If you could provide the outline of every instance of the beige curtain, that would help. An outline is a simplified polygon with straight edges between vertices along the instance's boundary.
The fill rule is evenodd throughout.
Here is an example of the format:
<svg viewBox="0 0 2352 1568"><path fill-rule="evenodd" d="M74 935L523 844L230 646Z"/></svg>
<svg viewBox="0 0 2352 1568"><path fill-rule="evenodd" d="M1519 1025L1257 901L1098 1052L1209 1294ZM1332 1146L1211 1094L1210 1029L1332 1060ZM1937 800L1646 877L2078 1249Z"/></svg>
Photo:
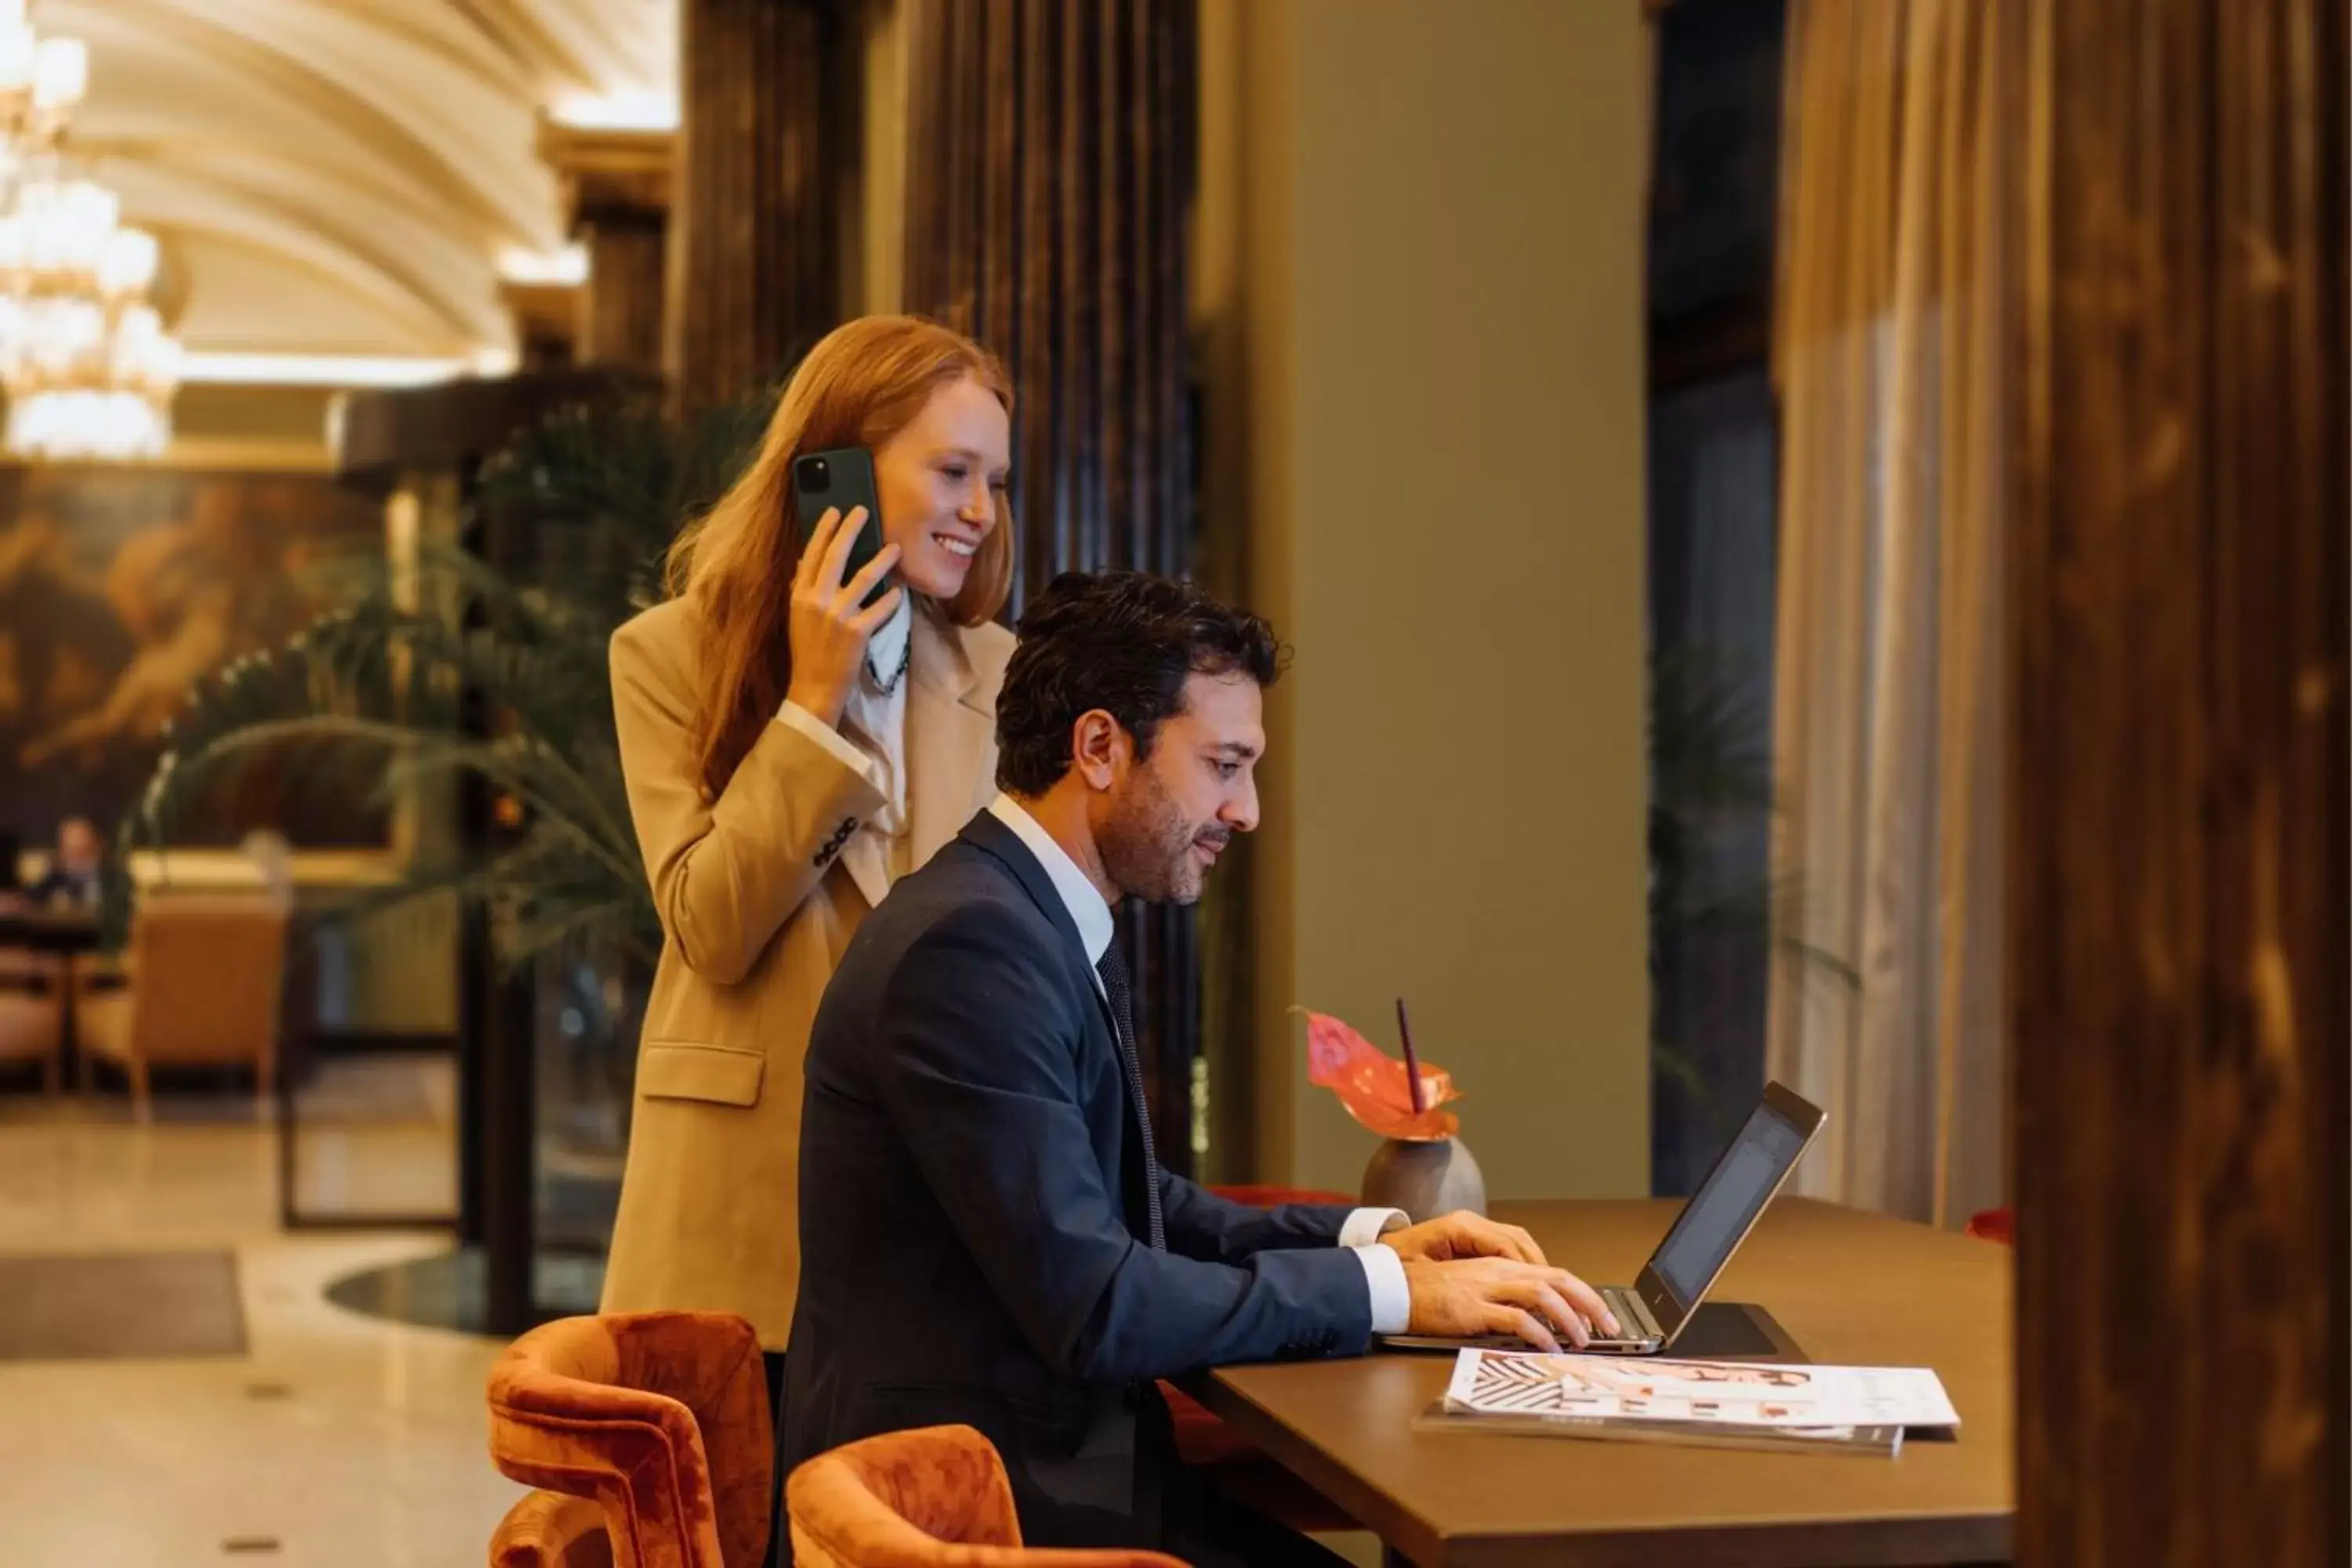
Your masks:
<svg viewBox="0 0 2352 1568"><path fill-rule="evenodd" d="M2000 469L2005 378L2001 322L2003 58L2018 19L2013 0L1793 0L1787 49L1775 370L1783 419L1774 745L1784 805L1776 828L1776 865L1797 879L1774 973L1767 1050L1769 1071L1828 1110L1832 1121L1794 1182L1796 1191L1948 1225L2003 1201L2000 971ZM1801 942L1852 964L1860 982L1849 986Z"/></svg>

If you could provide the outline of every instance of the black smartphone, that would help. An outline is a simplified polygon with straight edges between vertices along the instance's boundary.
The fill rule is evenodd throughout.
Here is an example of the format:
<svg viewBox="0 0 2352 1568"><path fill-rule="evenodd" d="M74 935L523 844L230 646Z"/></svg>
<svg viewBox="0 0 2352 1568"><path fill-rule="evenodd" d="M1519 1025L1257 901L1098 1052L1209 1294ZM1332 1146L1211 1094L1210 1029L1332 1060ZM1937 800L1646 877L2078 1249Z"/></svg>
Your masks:
<svg viewBox="0 0 2352 1568"><path fill-rule="evenodd" d="M883 546L884 537L871 455L864 448L836 448L803 455L794 460L793 472L796 511L804 539L812 533L817 521L828 508L837 510L845 517L855 507L865 507L866 517L850 548L843 575L845 584L875 558ZM887 593L892 584L887 574L863 600L861 607L869 607Z"/></svg>

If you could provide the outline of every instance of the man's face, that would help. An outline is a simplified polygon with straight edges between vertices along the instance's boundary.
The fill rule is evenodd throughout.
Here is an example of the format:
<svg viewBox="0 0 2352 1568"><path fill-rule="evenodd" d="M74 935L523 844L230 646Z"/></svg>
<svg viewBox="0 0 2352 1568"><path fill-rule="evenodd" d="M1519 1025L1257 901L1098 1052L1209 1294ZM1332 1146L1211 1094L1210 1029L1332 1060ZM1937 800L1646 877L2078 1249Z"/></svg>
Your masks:
<svg viewBox="0 0 2352 1568"><path fill-rule="evenodd" d="M60 825L58 839L58 859L64 868L76 872L83 872L95 868L100 858L100 841L94 826L85 819L73 818Z"/></svg>
<svg viewBox="0 0 2352 1568"><path fill-rule="evenodd" d="M1138 762L1130 756L1110 793L1096 837L1108 879L1124 893L1150 900L1190 905L1201 896L1203 878L1235 832L1251 832L1260 818L1253 770L1265 747L1261 689L1247 674L1192 675L1187 679L1182 708L1159 726L1150 757Z"/></svg>

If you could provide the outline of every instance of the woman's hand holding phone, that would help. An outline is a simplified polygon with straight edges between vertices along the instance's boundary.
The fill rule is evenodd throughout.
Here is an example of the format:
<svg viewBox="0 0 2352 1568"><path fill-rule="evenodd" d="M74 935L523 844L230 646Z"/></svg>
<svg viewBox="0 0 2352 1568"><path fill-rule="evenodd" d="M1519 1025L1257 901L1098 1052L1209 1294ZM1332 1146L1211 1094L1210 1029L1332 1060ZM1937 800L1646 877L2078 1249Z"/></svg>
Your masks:
<svg viewBox="0 0 2352 1568"><path fill-rule="evenodd" d="M895 585L864 610L858 606L898 563L898 546L886 543L862 569L845 582L842 579L853 544L867 520L866 508L857 505L845 517L835 508L824 510L803 550L793 582L789 623L791 673L786 698L829 725L837 725L872 633L895 613L905 588Z"/></svg>

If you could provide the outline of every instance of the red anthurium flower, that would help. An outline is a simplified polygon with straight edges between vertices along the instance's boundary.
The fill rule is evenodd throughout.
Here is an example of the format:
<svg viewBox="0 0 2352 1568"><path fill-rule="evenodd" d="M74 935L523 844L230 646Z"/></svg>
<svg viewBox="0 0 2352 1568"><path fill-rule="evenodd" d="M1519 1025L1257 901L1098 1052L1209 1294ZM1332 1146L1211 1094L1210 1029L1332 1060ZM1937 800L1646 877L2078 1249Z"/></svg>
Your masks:
<svg viewBox="0 0 2352 1568"><path fill-rule="evenodd" d="M1436 1107L1459 1096L1446 1072L1424 1059L1420 1063L1423 1111L1414 1114L1405 1065L1379 1049L1343 1020L1296 1007L1307 1020L1310 1082L1333 1089L1354 1120L1381 1136L1409 1141L1434 1141L1454 1135L1459 1118Z"/></svg>

